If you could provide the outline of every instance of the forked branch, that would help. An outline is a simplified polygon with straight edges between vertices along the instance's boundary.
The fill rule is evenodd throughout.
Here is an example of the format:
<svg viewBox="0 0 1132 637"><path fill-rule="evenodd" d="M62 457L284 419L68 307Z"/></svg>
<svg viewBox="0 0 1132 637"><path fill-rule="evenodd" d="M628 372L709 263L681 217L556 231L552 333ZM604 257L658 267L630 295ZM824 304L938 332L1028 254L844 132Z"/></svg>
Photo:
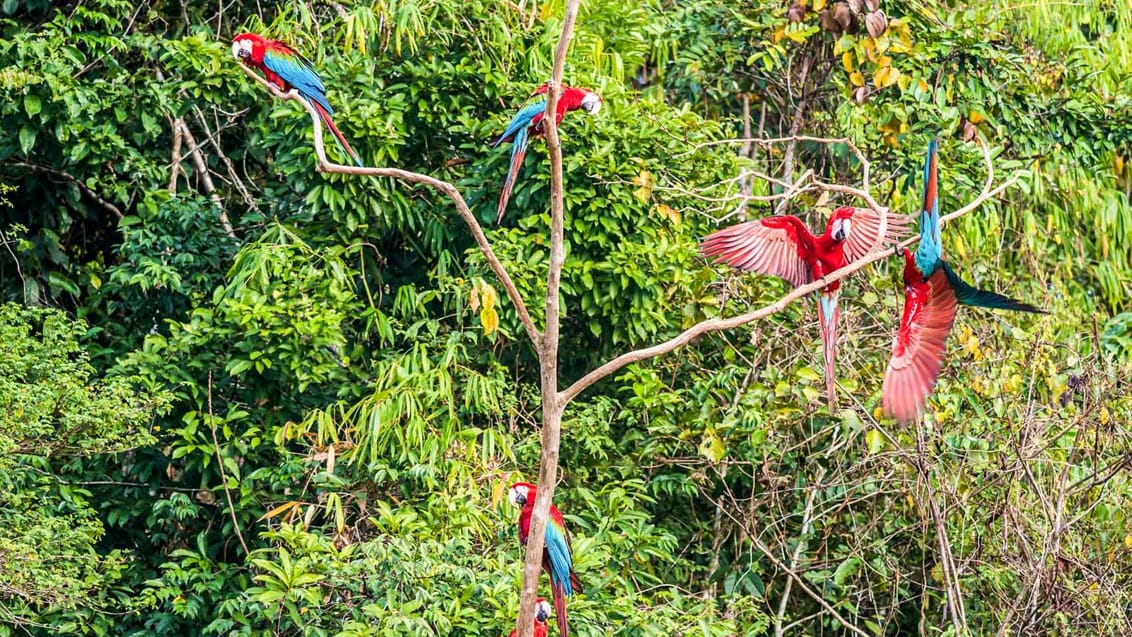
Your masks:
<svg viewBox="0 0 1132 637"><path fill-rule="evenodd" d="M317 160L317 168L320 172L391 178L410 183L425 185L440 191L452 200L458 213L470 229L477 244L483 253L488 263L510 298L533 346L537 349L543 337L535 326L527 308L508 272L494 252L482 228L459 191L453 184L425 174L393 168L363 167L349 166L330 162L326 157L321 120L311 104L301 98L296 91L283 92L263 78L252 69L241 63L240 68L251 78L266 88L277 98L283 100L294 100L300 103L308 113L312 121L314 136L314 148Z"/></svg>
<svg viewBox="0 0 1132 637"><path fill-rule="evenodd" d="M561 393L560 399L563 404L567 403L596 382L630 364L658 356L672 351L707 333L731 329L778 313L792 302L820 289L833 282L838 281L869 265L898 253L899 249L915 244L919 241L919 236L913 236L900 244L894 249L877 249L865 257L808 284L796 288L780 299L759 309L735 317L707 319L689 328L668 341L649 347L625 353L600 366L579 379ZM983 152L988 175L983 190L974 200L965 206L941 218L941 223L945 223L975 209L1016 182L1018 178L1017 173L994 188L994 172L989 148L981 138L976 138ZM866 193L851 187L830 185L831 189L865 198Z"/></svg>

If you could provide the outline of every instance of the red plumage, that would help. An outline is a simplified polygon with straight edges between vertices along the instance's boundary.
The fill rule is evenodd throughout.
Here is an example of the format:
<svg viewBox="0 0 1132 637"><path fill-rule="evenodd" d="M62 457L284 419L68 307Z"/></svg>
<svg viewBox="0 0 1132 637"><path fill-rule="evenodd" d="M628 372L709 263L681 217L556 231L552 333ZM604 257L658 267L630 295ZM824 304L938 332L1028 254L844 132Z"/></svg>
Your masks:
<svg viewBox="0 0 1132 637"><path fill-rule="evenodd" d="M568 618L566 608L567 595L584 592L577 574L572 567L572 548L571 539L561 512L551 503L549 510L549 517L542 558L542 567L549 577L551 583L552 597L560 637L568 637ZM513 503L521 507L518 522L518 534L521 545L526 546L529 537L532 514L537 494L537 487L530 483L521 482L511 485L510 492L515 495L509 497ZM556 547L560 559L564 556L568 574L556 572L555 560L551 553L551 544L556 541L565 545ZM566 576L571 589L568 594L564 588ZM517 502L515 497L521 497Z"/></svg>
<svg viewBox="0 0 1132 637"><path fill-rule="evenodd" d="M926 281L917 267L913 253L905 249L905 303L899 331L893 341L891 358L882 388L882 401L885 412L901 423L911 422L919 415L938 378L945 352L947 339L955 318L957 307L956 295L947 278L943 268L938 268Z"/></svg>
<svg viewBox="0 0 1132 637"><path fill-rule="evenodd" d="M834 211L823 234L814 236L799 218L790 215L772 216L727 227L709 235L701 242L701 253L716 263L725 263L735 268L779 277L796 286L805 285L823 277L866 255L881 244L897 242L907 231L909 217L888 214L883 224L880 215L872 210L843 207ZM819 298L819 324L822 336L829 412L835 411L835 387L834 382L840 281L834 281L822 289Z"/></svg>
<svg viewBox="0 0 1132 637"><path fill-rule="evenodd" d="M548 625L547 620L550 614L546 608L546 599L539 597L536 601L536 614L534 620L534 628L533 637L548 637ZM510 637L518 637L518 630L515 629L510 633Z"/></svg>
<svg viewBox="0 0 1132 637"><path fill-rule="evenodd" d="M325 85L316 72L312 63L284 42L270 39L251 33L241 33L233 39L232 52L237 59L260 71L266 80L285 92L294 89L305 101L313 106L322 123L333 136L343 152L351 158L356 165L363 166L360 158L350 145L333 120L333 110L327 99Z"/></svg>

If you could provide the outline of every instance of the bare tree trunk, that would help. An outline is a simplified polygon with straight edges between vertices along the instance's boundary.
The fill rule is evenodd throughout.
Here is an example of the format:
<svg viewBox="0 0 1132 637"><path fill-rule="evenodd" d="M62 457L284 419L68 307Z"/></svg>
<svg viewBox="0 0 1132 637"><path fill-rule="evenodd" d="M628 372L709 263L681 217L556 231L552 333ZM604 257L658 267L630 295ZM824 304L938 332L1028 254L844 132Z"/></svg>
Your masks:
<svg viewBox="0 0 1132 637"><path fill-rule="evenodd" d="M543 419L541 459L538 485L528 538L519 615L517 621L518 637L533 637L535 609L548 514L556 483L560 445L562 413L566 401L558 390L558 359L560 324L559 292L562 268L565 260L564 245L564 201L561 145L555 116L563 77L565 60L581 0L568 0L562 32L556 49L551 81L548 88L546 109L543 121L551 167L551 208L550 253L547 278L546 309L546 323L539 347Z"/></svg>

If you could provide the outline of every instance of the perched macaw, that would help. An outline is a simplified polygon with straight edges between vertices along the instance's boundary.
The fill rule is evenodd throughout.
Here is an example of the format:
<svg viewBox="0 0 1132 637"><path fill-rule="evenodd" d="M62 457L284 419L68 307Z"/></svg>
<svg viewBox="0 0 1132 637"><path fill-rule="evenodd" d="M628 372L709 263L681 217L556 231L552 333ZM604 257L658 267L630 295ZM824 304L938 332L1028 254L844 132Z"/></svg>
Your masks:
<svg viewBox="0 0 1132 637"><path fill-rule="evenodd" d="M993 292L976 289L959 278L943 258L938 203L938 157L937 140L931 140L924 166L924 195L919 218L921 239L916 254L904 249L904 276L905 303L899 330L892 343L892 357L888 366L882 390L882 401L885 412L901 423L911 422L919 415L936 382L944 358L946 342L959 304L970 306L1038 313L1045 312L1033 306Z"/></svg>
<svg viewBox="0 0 1132 637"><path fill-rule="evenodd" d="M250 33L242 33L235 37L232 44L232 53L239 60L262 72L267 80L285 92L293 88L316 110L323 124L333 135L343 153L350 157L358 167L365 166L351 147L332 119L333 111L326 97L326 87L315 71L312 63L285 43Z"/></svg>
<svg viewBox="0 0 1132 637"><path fill-rule="evenodd" d="M548 626L547 621L551 614L550 604L542 597L537 598L533 637L548 637ZM516 629L511 632L510 637L518 637L518 630Z"/></svg>
<svg viewBox="0 0 1132 637"><path fill-rule="evenodd" d="M550 579L555 616L561 637L568 637L568 623L566 609L566 598L576 593L584 592L572 564L572 552L570 536L565 526L563 517L559 510L552 504L549 511L549 518L546 528L542 564ZM537 493L535 485L523 482L511 484L507 499L515 506L520 508L520 515L518 521L518 532L520 543L525 546L529 535L532 514Z"/></svg>
<svg viewBox="0 0 1132 637"><path fill-rule="evenodd" d="M701 249L703 255L736 268L779 277L796 286L810 283L865 256L877 246L898 242L908 231L909 217L889 214L884 228L879 213L870 209L842 207L834 211L823 234L814 236L799 218L791 215L773 216L733 225L713 233L702 240ZM835 375L834 366L839 313L838 304L841 281L834 281L817 294L829 410L832 415L835 408Z"/></svg>
<svg viewBox="0 0 1132 637"><path fill-rule="evenodd" d="M542 121L546 107L546 94L549 86L543 84L535 89L524 106L516 113L502 135L490 146L494 148L506 141L512 141L512 150L509 170L502 190L497 208L497 223L502 220L516 178L526 153L531 135L538 136L543 134ZM596 115L600 110L602 103L600 96L589 89L564 87L561 91L556 107L556 124L560 124L566 112L581 109L592 115Z"/></svg>

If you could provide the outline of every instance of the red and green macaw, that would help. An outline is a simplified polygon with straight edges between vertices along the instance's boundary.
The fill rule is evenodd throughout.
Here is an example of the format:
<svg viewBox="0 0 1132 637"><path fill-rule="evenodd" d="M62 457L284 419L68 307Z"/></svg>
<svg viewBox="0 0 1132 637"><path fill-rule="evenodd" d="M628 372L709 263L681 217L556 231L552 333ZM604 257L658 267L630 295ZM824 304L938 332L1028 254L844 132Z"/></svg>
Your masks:
<svg viewBox="0 0 1132 637"><path fill-rule="evenodd" d="M572 564L572 552L570 536L560 512L552 503L549 512L549 518L546 528L542 564L550 579L555 616L559 631L560 637L568 637L568 623L566 609L566 598L576 593L584 592ZM509 487L508 500L515 506L520 508L518 523L518 532L520 543L525 546L530 532L531 519L537 492L536 485L519 481Z"/></svg>
<svg viewBox="0 0 1132 637"><path fill-rule="evenodd" d="M332 119L333 111L326 97L326 87L315 71L312 63L285 43L250 33L242 33L233 38L232 53L237 59L262 72L265 78L285 92L294 88L302 98L313 106L325 127L332 133L340 148L359 168L365 165L351 147Z"/></svg>
<svg viewBox="0 0 1132 637"><path fill-rule="evenodd" d="M548 637L548 626L547 621L551 614L550 604L543 598L539 597L536 602L536 608L533 637ZM518 629L513 629L509 637L518 637Z"/></svg>
<svg viewBox="0 0 1132 637"><path fill-rule="evenodd" d="M796 286L810 283L863 257L883 243L896 243L907 231L908 217L889 214L884 226L879 213L870 209L842 207L834 211L823 234L814 236L799 218L791 215L773 216L729 226L704 238L701 244L701 253L706 257L714 257L713 263L723 263L742 270L777 276ZM838 304L841 281L835 281L820 291L817 297L829 408L831 415L835 408L835 373L834 366L839 313Z"/></svg>
<svg viewBox="0 0 1132 637"><path fill-rule="evenodd" d="M542 121L546 107L547 84L543 84L534 90L526 103L514 116L502 135L490 146L494 148L506 141L512 141L512 150L509 170L502 190L497 208L497 223L502 220L516 178L526 153L531 136L543 135ZM581 109L592 115L596 115L600 110L602 103L600 96L589 89L564 87L561 91L556 107L556 124L560 124L566 112Z"/></svg>
<svg viewBox="0 0 1132 637"><path fill-rule="evenodd" d="M977 289L963 281L943 259L938 202L938 154L937 141L933 139L929 145L924 167L924 194L919 218L921 239L916 254L904 249L904 278L905 304L899 329L892 345L892 357L888 366L882 389L882 401L885 412L901 423L911 422L919 415L938 378L945 352L947 339L959 305L1037 313L1045 312L1031 305L994 292Z"/></svg>

